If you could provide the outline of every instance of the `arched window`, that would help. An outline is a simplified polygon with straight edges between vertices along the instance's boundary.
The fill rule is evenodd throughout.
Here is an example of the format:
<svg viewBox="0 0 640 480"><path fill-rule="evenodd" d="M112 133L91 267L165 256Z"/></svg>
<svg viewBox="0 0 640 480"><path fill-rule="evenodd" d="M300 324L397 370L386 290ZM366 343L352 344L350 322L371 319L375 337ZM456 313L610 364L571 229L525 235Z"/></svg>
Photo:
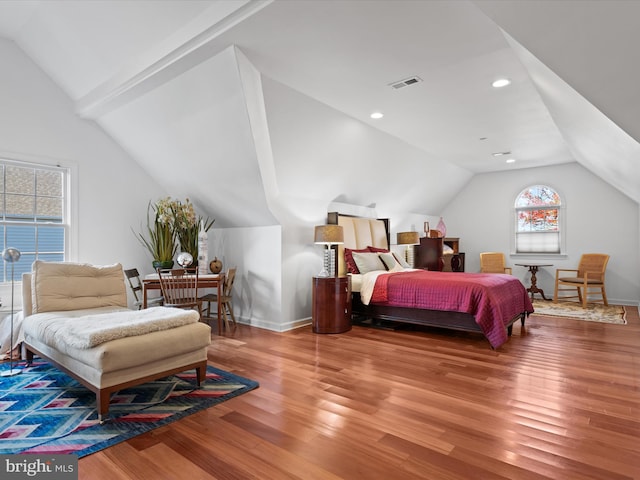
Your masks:
<svg viewBox="0 0 640 480"><path fill-rule="evenodd" d="M556 191L546 185L536 185L525 188L517 197L515 203L516 230L515 235L515 253L533 253L556 254L561 253L561 199Z"/></svg>

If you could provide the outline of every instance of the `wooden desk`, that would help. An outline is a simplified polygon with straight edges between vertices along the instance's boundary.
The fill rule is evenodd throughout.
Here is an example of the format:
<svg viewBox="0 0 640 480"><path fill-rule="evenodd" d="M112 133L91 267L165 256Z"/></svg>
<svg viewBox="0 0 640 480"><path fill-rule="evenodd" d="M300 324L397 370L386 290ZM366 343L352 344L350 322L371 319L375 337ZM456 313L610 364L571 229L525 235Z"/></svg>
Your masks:
<svg viewBox="0 0 640 480"><path fill-rule="evenodd" d="M199 275L197 289L216 289L218 298L219 300L222 296L222 290L225 276L224 272L219 274L213 274ZM143 280L143 304L142 308L147 308L147 299L149 290L161 290L160 280L158 274L154 273L146 276ZM217 311L218 319L221 319L222 312L221 303L217 301ZM221 335L221 322L218 320L218 334Z"/></svg>
<svg viewBox="0 0 640 480"><path fill-rule="evenodd" d="M536 274L541 267L550 267L554 265L550 264L533 264L529 263L525 264L521 263L517 263L516 266L520 266L528 268L528 269L531 274L531 285L527 290L531 296L531 300L533 301L535 293L540 293L544 300L548 300L544 295L543 290L537 287L537 281Z"/></svg>

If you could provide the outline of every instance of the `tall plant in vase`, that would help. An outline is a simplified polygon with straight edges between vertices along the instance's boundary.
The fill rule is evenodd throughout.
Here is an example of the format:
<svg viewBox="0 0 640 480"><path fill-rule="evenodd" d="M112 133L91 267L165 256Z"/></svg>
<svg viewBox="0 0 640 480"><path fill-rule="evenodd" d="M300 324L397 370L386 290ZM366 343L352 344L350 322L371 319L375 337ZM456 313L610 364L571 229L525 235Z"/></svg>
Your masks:
<svg viewBox="0 0 640 480"><path fill-rule="evenodd" d="M173 213L174 203L169 197L162 199L154 204L149 202L147 212L147 224L145 233L138 233L137 236L142 245L148 250L152 257L153 261L153 268L171 268L173 265L173 259L177 251L176 236L176 231L174 227L174 217Z"/></svg>
<svg viewBox="0 0 640 480"><path fill-rule="evenodd" d="M198 235L201 228L206 232L210 229L215 220L213 220L196 215L195 209L191 201L187 198L184 203L177 201L173 203L173 211L174 225L179 246L181 251L190 253L194 260L193 266L197 265L198 251Z"/></svg>

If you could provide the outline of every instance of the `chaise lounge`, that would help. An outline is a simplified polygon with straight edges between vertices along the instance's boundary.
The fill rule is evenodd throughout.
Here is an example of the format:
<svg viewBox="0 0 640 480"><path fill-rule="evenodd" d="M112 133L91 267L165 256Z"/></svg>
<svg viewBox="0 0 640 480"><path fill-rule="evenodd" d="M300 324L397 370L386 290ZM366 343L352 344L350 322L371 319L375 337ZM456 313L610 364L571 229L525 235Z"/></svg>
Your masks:
<svg viewBox="0 0 640 480"><path fill-rule="evenodd" d="M165 307L156 307L140 311L128 309L122 265L100 266L72 263L60 263L35 261L31 273L23 274L24 342L28 364L32 361L35 354L45 359L77 380L96 394L96 406L100 422L108 412L110 395L118 390L195 368L198 385L206 378L207 347L210 343L210 326L200 322L198 312Z"/></svg>

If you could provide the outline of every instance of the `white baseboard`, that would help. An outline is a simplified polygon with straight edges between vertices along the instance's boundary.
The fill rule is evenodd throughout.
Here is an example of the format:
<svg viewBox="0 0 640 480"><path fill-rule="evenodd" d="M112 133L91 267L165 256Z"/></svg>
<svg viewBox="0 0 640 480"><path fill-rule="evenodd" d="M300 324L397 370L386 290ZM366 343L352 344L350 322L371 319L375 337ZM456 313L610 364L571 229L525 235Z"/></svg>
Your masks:
<svg viewBox="0 0 640 480"><path fill-rule="evenodd" d="M280 324L264 320L241 318L236 318L238 323L277 332L283 332L311 325L312 322L311 317L306 318L286 323L287 324Z"/></svg>

